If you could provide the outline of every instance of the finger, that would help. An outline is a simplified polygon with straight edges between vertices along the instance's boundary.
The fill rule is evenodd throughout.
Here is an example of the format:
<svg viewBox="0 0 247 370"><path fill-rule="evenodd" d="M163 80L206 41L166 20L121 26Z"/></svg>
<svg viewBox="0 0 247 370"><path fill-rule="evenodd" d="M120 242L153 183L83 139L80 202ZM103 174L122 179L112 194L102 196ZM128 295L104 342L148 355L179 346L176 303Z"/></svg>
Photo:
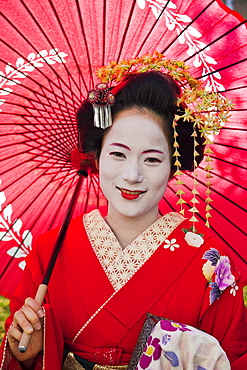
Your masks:
<svg viewBox="0 0 247 370"><path fill-rule="evenodd" d="M8 340L12 342L14 341L18 341L19 342L22 336L22 331L19 330L19 328L13 325L12 325L9 330L8 333Z"/></svg>
<svg viewBox="0 0 247 370"><path fill-rule="evenodd" d="M44 313L41 305L35 300L29 297L25 300L24 306L29 306L37 313L40 318L42 318L44 315Z"/></svg>
<svg viewBox="0 0 247 370"><path fill-rule="evenodd" d="M26 318L32 325L35 330L39 330L41 329L41 325L39 316L37 314L30 306L24 305L21 309L22 313L24 314Z"/></svg>
<svg viewBox="0 0 247 370"><path fill-rule="evenodd" d="M21 326L19 327L28 334L31 334L34 330L34 328L30 322L29 322L24 313L21 308L21 310L15 312L14 317L14 321L13 323L15 327Z"/></svg>

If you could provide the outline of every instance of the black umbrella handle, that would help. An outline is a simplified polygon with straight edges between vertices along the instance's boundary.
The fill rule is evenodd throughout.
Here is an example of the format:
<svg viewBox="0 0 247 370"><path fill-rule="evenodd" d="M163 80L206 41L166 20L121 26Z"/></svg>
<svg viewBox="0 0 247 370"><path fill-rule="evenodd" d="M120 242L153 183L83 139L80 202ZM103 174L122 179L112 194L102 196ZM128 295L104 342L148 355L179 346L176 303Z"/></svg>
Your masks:
<svg viewBox="0 0 247 370"><path fill-rule="evenodd" d="M43 277L42 284L48 285L54 266L59 252L61 247L68 227L78 198L83 181L88 175L88 172L84 170L79 170L81 171L78 171L79 178L75 189L73 194L64 220L59 232L53 251L49 262Z"/></svg>
<svg viewBox="0 0 247 370"><path fill-rule="evenodd" d="M39 287L36 294L35 299L38 303L42 305L48 286L49 281L55 264L56 260L64 239L66 232L74 210L77 199L79 195L80 191L84 178L88 176L88 171L83 168L78 171L79 178L77 183L68 208L65 218L59 232L54 248L47 267L45 272L43 278L42 282ZM25 353L28 347L32 334L28 334L23 331L22 337L19 343L18 349L21 353Z"/></svg>

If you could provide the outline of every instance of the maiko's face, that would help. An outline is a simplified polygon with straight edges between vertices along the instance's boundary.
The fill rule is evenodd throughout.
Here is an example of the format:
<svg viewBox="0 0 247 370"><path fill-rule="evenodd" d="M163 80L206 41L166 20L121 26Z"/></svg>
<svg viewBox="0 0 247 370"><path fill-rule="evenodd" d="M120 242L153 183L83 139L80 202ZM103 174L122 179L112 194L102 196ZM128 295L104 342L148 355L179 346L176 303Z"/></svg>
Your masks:
<svg viewBox="0 0 247 370"><path fill-rule="evenodd" d="M99 162L100 183L103 192L108 201L108 215L130 217L144 217L151 220L158 217L158 204L164 193L168 182L171 170L171 161L168 143L163 131L159 123L159 117L144 111L140 111L135 108L130 109L120 113L114 121L113 125L104 137Z"/></svg>

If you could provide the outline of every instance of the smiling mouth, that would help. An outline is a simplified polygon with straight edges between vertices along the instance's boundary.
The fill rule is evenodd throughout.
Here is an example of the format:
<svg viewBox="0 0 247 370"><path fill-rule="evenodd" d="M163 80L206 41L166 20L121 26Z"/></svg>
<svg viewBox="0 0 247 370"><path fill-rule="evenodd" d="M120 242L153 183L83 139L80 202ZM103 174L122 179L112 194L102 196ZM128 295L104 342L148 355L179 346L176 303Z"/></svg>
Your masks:
<svg viewBox="0 0 247 370"><path fill-rule="evenodd" d="M132 191L125 189L117 187L118 190L120 191L123 198L128 200L132 200L136 199L142 194L146 192L147 191Z"/></svg>

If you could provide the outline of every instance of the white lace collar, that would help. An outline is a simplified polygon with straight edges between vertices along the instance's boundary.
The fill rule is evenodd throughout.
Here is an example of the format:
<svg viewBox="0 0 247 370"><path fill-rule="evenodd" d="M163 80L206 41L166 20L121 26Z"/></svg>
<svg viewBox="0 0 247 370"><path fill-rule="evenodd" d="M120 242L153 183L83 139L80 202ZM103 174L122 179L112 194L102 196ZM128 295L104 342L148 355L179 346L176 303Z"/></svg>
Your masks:
<svg viewBox="0 0 247 370"><path fill-rule="evenodd" d="M167 214L158 219L143 232L123 250L120 245L115 235L98 210L93 210L93 211L83 216L83 220L87 235L94 251L99 261L114 289L119 290L138 270L149 258L156 250L159 246L184 219L184 217L177 213L173 212Z"/></svg>

